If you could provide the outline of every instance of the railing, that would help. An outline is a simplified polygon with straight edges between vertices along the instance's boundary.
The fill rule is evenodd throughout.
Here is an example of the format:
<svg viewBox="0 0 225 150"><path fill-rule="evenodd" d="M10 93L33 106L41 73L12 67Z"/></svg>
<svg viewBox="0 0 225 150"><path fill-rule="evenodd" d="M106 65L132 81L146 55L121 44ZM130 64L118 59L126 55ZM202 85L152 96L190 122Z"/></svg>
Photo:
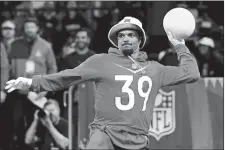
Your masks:
<svg viewBox="0 0 225 150"><path fill-rule="evenodd" d="M73 141L72 143L73 139L73 113L72 115L73 111L73 107L72 109L73 105L73 91L75 87L76 86L72 86L66 91L64 91L63 97L63 101L64 107L68 107L68 132L69 144L68 149L73 149L73 143L72 145Z"/></svg>

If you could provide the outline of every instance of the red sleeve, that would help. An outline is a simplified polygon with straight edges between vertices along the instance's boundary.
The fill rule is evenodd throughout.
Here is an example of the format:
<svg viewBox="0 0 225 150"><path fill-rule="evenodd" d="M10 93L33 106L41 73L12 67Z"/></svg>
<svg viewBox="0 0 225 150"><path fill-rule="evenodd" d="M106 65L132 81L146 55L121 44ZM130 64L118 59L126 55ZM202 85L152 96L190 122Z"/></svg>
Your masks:
<svg viewBox="0 0 225 150"><path fill-rule="evenodd" d="M55 72L57 72L57 68L55 55L53 51L51 46L48 47L47 60L47 74L57 73Z"/></svg>
<svg viewBox="0 0 225 150"><path fill-rule="evenodd" d="M160 64L161 75L160 77L161 85L164 86L176 85L178 84L195 82L196 81L200 78L200 74L199 72L197 63L195 58L190 52L188 48L184 45L181 44L174 47L176 52L177 52L178 60L180 61L180 65L178 67L172 66L164 66Z"/></svg>
<svg viewBox="0 0 225 150"><path fill-rule="evenodd" d="M77 67L73 69L68 69L57 73L46 75L37 75L32 77L32 84L30 88L30 90L37 92L46 91L55 91L67 88L73 85L89 80L97 80L99 77L98 73L99 59L95 55L89 58L84 62Z"/></svg>
<svg viewBox="0 0 225 150"><path fill-rule="evenodd" d="M0 66L1 68L0 67L1 71L1 90L4 90L5 84L8 80L9 78L9 67L8 58L6 50L1 42L0 45L1 43L0 47L1 45L0 51L1 49L1 57L0 64L1 62Z"/></svg>

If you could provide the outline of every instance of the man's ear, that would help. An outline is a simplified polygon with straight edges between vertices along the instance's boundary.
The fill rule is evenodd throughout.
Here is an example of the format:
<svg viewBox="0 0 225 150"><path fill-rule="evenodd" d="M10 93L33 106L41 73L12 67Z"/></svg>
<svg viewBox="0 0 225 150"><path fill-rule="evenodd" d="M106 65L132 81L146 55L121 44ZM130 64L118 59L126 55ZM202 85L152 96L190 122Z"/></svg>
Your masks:
<svg viewBox="0 0 225 150"><path fill-rule="evenodd" d="M37 33L41 33L39 32L41 31L39 26L37 24Z"/></svg>
<svg viewBox="0 0 225 150"><path fill-rule="evenodd" d="M142 37L140 37L139 40L139 46L142 42Z"/></svg>
<svg viewBox="0 0 225 150"><path fill-rule="evenodd" d="M88 39L88 44L92 43L91 42L91 39L89 37Z"/></svg>

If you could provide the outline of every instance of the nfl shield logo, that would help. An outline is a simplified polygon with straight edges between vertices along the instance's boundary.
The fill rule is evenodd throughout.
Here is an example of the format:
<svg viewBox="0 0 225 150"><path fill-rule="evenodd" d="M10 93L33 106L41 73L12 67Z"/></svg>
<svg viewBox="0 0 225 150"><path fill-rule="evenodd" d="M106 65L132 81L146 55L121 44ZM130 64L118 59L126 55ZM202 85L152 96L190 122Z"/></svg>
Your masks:
<svg viewBox="0 0 225 150"><path fill-rule="evenodd" d="M149 129L149 135L153 136L158 142L160 139L160 138L166 135L173 133L176 127L175 112L175 91L172 91L168 93L165 92L160 89L155 101L155 105L153 111L152 121L151 121Z"/></svg>

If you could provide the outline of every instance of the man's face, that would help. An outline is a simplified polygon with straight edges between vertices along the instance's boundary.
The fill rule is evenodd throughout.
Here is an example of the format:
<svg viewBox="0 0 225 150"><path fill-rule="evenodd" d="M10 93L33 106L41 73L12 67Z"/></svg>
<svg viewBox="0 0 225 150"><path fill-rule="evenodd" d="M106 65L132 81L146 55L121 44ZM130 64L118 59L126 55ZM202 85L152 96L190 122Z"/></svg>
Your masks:
<svg viewBox="0 0 225 150"><path fill-rule="evenodd" d="M81 31L77 33L76 36L76 47L80 49L83 49L89 46L90 40L90 38L88 36L86 31Z"/></svg>
<svg viewBox="0 0 225 150"><path fill-rule="evenodd" d="M208 54L210 50L208 46L204 45L199 45L199 51L201 55L207 55Z"/></svg>
<svg viewBox="0 0 225 150"><path fill-rule="evenodd" d="M26 22L24 25L24 30L25 34L29 37L31 37L31 38L36 36L38 31L38 25L37 27L36 23L32 22Z"/></svg>
<svg viewBox="0 0 225 150"><path fill-rule="evenodd" d="M15 34L15 29L9 28L2 28L2 34L3 38L10 39L14 38Z"/></svg>
<svg viewBox="0 0 225 150"><path fill-rule="evenodd" d="M51 119L53 123L57 122L57 121L60 116L60 109L58 108L59 107L54 104L48 104L48 105L43 108L48 111L49 113L50 111L50 119Z"/></svg>
<svg viewBox="0 0 225 150"><path fill-rule="evenodd" d="M119 32L117 37L118 41L118 48L122 51L124 55L131 55L134 51L138 49L141 42L140 38L137 31L131 30L123 30Z"/></svg>

